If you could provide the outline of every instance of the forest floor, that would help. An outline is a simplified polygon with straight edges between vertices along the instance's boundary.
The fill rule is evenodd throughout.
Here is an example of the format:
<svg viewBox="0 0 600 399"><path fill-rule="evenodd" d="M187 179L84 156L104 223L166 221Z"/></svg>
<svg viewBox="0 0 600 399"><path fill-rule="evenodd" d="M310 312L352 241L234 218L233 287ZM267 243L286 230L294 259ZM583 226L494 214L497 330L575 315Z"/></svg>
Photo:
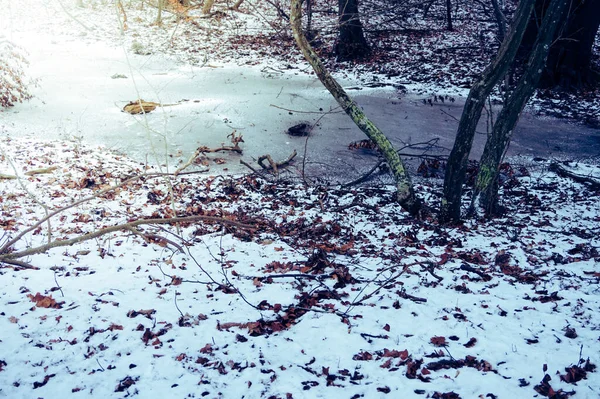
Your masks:
<svg viewBox="0 0 600 399"><path fill-rule="evenodd" d="M142 162L76 137L120 125L160 131L162 121L179 117L167 110L153 125L119 111L123 103L90 122L84 113L52 106L53 72L40 77L37 99L4 112L0 170L0 223L4 231L0 249L0 397L17 398L95 397L258 398L500 398L504 397L593 398L600 397L600 321L600 187L600 169L589 155L570 159L520 158L503 167L502 203L506 215L490 221L472 219L452 228L437 225L434 211L440 199L440 162L424 162L415 183L418 194L429 206L420 221L400 210L386 176L365 186L345 187L293 172L257 175L208 174L199 167L225 162L220 154L207 154L177 175L173 171L184 164L156 150L158 162ZM127 50L132 79L142 86L144 76L133 73L158 54L190 70L199 63L208 70L225 65L258 68L263 74L280 76L283 69L302 80L308 69L291 45L263 45L290 38L265 7L244 3L241 14L221 8L210 18L179 23L169 12L163 28L152 25L156 9L126 8L129 29L121 37L114 11L92 1L81 9L65 4L68 16L59 4L24 0L28 7L9 8L0 21L23 33L23 42L47 45L46 51L88 54L83 48L103 49L102 57L116 57L105 45ZM398 90L412 90L427 99L464 96L467 75L486 65L484 55L465 70L456 65L433 82L424 71L419 85L416 69L384 62L347 65L335 75L363 91L382 84ZM77 85L127 95L112 86L114 79L85 79L74 74L73 86L57 91L74 105L87 99ZM440 36L418 34L413 45L422 56L436 57ZM188 95L185 91L166 94L155 84L146 90L169 100ZM471 37L492 38L464 26L463 36L445 45ZM223 121L218 134L224 137L235 128ZM568 170L588 183L561 175L560 170ZM597 106L592 97L578 113ZM161 74L167 62L147 68ZM178 223L160 224L155 219L174 218ZM54 71L74 67L66 63L54 65ZM328 26L325 18L315 20L321 30ZM230 79L244 79L236 69ZM470 170L467 197L475 168ZM239 143L244 152L252 143Z"/></svg>

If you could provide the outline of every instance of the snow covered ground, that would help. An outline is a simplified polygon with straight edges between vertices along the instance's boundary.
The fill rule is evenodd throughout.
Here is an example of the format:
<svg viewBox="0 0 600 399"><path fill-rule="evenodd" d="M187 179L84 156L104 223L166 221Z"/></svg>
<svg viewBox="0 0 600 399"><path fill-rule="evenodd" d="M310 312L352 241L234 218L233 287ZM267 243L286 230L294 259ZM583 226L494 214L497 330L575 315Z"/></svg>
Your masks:
<svg viewBox="0 0 600 399"><path fill-rule="evenodd" d="M31 74L40 78L35 100L1 113L0 220L4 233L0 245L0 363L0 398L104 397L243 398L501 398L506 397L599 398L600 376L595 366L600 360L600 212L598 187L557 176L546 159L522 159L504 171L503 203L507 216L490 222L472 221L453 228L440 227L427 215L419 222L408 217L394 201L392 188L384 185L342 188L325 184L305 186L293 175L270 179L220 173L223 169L248 171L236 164L241 157L249 162L268 151L278 160L303 147L305 141L282 133L295 122L319 119L319 104L328 97L315 79L278 61L257 65L253 52L245 56L230 52L223 34L195 40L207 46L222 46L219 60L208 59L203 67L183 58L191 53L157 54L142 33L152 31L167 41L174 31L156 29L134 17L150 19L150 11L130 13L130 34L120 37L115 16L92 1L82 11L65 3L67 10L90 30L66 15L59 4L26 0L20 9L10 2L0 15L1 28L31 51ZM233 129L244 134L243 154L207 154L208 174L195 164L174 175L198 145L225 145ZM137 98L175 105L138 117L121 112L122 105ZM439 179L420 179L416 191L433 207L439 200ZM599 166L573 161L559 164L580 176L600 176ZM342 158L350 141L363 138L358 134L346 136L332 152ZM311 160L328 163L335 156L315 146ZM238 16L245 27L259 29L250 14ZM392 101L390 89L364 89ZM132 54L135 39L152 55ZM350 86L360 82L349 75L344 82ZM163 218L176 218L173 224L158 223ZM263 131L266 139L247 139Z"/></svg>

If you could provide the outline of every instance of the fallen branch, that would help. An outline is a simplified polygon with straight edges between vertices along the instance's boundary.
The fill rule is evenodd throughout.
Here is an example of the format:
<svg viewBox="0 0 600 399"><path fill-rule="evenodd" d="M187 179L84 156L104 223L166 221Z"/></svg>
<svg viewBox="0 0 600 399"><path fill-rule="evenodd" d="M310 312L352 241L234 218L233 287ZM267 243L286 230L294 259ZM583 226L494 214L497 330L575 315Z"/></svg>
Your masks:
<svg viewBox="0 0 600 399"><path fill-rule="evenodd" d="M278 169L286 166L295 158L297 154L297 152L295 149L292 154L285 160L281 162L275 162L269 154L263 155L258 158L257 162L263 169L268 170L272 170L275 175L278 175ZM268 160L269 164L268 166L263 163L266 160Z"/></svg>
<svg viewBox="0 0 600 399"><path fill-rule="evenodd" d="M240 160L240 163L248 168L254 173L258 175L267 180L269 180L269 177L257 170L252 166L243 160Z"/></svg>
<svg viewBox="0 0 600 399"><path fill-rule="evenodd" d="M462 270L474 273L478 275L486 282L491 280L492 276L478 269L466 264L462 264L460 268Z"/></svg>
<svg viewBox="0 0 600 399"><path fill-rule="evenodd" d="M247 230L255 230L255 227L231 220L223 218L210 216L196 215L197 216L145 219L141 219L130 222L109 227L98 230L69 239L61 240L56 240L44 245L39 246L20 251L0 255L0 262L8 263L12 260L32 255L43 253L53 248L60 247L70 246L74 244L86 241L114 232L124 230L130 230L137 226L143 225L162 224L185 223L190 223L198 221L203 221L219 223L236 227Z"/></svg>
<svg viewBox="0 0 600 399"><path fill-rule="evenodd" d="M381 159L375 166L366 173L361 176L358 178L350 182L343 184L342 185L343 188L347 188L361 183L365 181L379 168L385 163L385 160Z"/></svg>
<svg viewBox="0 0 600 399"><path fill-rule="evenodd" d="M153 178L172 175L169 173L148 173L146 174L136 175L126 179L119 183L105 188L98 191L92 195L74 202L71 204L50 213L28 228L20 232L12 239L0 247L0 254L4 254L8 252L11 246L12 246L28 233L35 230L44 223L53 217L69 209L90 201L134 181L146 178ZM187 172L182 174L194 174L198 172Z"/></svg>
<svg viewBox="0 0 600 399"><path fill-rule="evenodd" d="M133 115L138 114L144 114L149 113L153 111L158 107L164 107L180 105L180 103L164 104L148 101L141 99L131 101L123 107L122 111Z"/></svg>
<svg viewBox="0 0 600 399"><path fill-rule="evenodd" d="M39 174L45 174L53 172L53 171L58 169L58 167L56 166L52 166L47 168L36 169L25 172L25 175L30 176L31 176Z"/></svg>
<svg viewBox="0 0 600 399"><path fill-rule="evenodd" d="M590 184L594 188L600 188L600 178L596 178L591 176L588 176L577 174L568 170L562 166L555 162L553 162L549 167L549 169L557 174L562 177L567 177L572 179L577 182Z"/></svg>

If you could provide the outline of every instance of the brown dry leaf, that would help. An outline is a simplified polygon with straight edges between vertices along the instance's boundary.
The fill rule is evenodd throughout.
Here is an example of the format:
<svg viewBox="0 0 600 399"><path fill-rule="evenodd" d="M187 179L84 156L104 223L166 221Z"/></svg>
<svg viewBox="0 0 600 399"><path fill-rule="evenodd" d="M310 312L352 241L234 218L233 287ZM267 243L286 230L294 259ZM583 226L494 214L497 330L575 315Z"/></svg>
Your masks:
<svg viewBox="0 0 600 399"><path fill-rule="evenodd" d="M182 281L183 281L181 277L173 276L172 278L171 285L178 286L176 285L181 285Z"/></svg>
<svg viewBox="0 0 600 399"><path fill-rule="evenodd" d="M64 302L59 303L54 300L51 295L47 296L42 295L38 292L35 296L30 294L26 296L33 302L35 302L37 307L44 308L48 308L61 309Z"/></svg>
<svg viewBox="0 0 600 399"><path fill-rule="evenodd" d="M446 346L447 344L445 337L441 336L435 336L430 339L430 341L431 343L436 346Z"/></svg>
<svg viewBox="0 0 600 399"><path fill-rule="evenodd" d="M355 360L367 361L373 359L373 355L368 352L359 352L358 354L354 355L352 359Z"/></svg>
<svg viewBox="0 0 600 399"><path fill-rule="evenodd" d="M9 320L9 322L14 324L18 323L18 321L19 319L13 316L10 316L8 320Z"/></svg>
<svg viewBox="0 0 600 399"><path fill-rule="evenodd" d="M384 348L382 356L384 357L399 358L402 360L404 360L408 358L408 351L406 350L401 351L395 350L389 350L386 348Z"/></svg>
<svg viewBox="0 0 600 399"><path fill-rule="evenodd" d="M142 310L134 311L136 310L131 310L127 313L127 317L132 318L134 318L139 315L142 315L150 319L152 315L153 314L157 311L153 309L148 309L146 310Z"/></svg>
<svg viewBox="0 0 600 399"><path fill-rule="evenodd" d="M107 329L107 330L111 331L118 330L122 330L125 328L121 325L119 325L112 323L111 324Z"/></svg>

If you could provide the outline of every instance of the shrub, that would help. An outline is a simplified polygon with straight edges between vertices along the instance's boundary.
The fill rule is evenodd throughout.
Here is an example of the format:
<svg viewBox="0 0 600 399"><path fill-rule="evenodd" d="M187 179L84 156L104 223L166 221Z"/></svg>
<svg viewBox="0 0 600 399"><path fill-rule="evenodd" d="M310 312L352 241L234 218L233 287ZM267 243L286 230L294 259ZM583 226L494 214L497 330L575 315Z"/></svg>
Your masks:
<svg viewBox="0 0 600 399"><path fill-rule="evenodd" d="M15 103L30 99L32 96L29 91L27 83L25 81L25 69L28 64L24 50L0 35L0 107L9 107L14 105Z"/></svg>

